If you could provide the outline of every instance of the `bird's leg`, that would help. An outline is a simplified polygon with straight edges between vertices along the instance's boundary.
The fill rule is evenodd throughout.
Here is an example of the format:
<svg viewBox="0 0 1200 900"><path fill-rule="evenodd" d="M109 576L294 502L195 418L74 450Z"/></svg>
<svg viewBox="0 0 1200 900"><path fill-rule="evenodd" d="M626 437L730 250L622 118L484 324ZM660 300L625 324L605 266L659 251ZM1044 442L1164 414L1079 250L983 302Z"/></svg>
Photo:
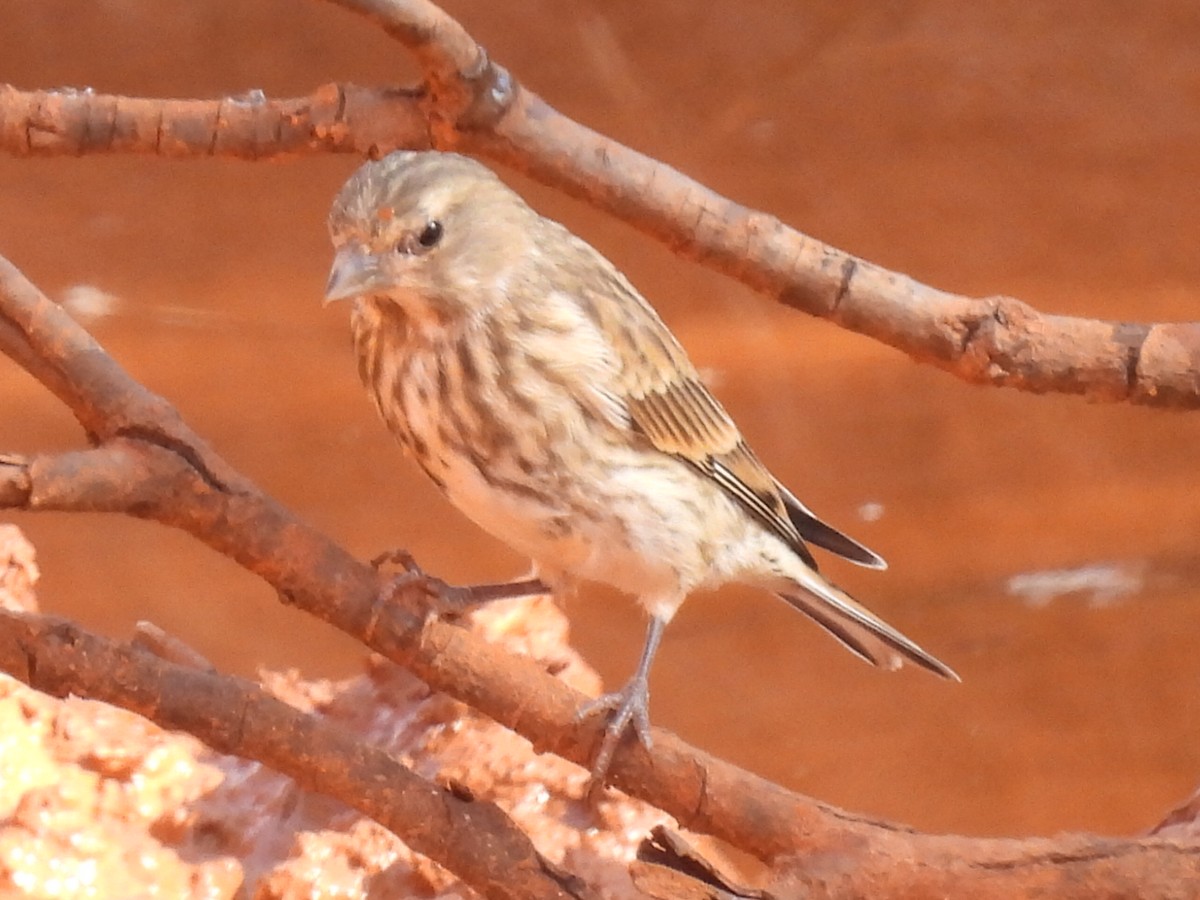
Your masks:
<svg viewBox="0 0 1200 900"><path fill-rule="evenodd" d="M631 724L638 739L648 751L652 746L648 709L649 699L648 675L667 621L659 616L652 616L637 669L633 676L619 692L606 694L584 705L576 715L577 722L603 710L610 713L601 742L592 758L588 800L594 802L602 789L614 754L625 732Z"/></svg>
<svg viewBox="0 0 1200 900"><path fill-rule="evenodd" d="M419 583L429 598L429 614L434 615L458 615L492 601L536 596L549 593L550 588L538 578L526 578L510 582L461 586L451 585L439 578L426 574L407 550L397 549L383 553L371 560L371 565L378 570L386 564L397 565L403 570L392 578L387 587L384 600L389 600L410 584Z"/></svg>

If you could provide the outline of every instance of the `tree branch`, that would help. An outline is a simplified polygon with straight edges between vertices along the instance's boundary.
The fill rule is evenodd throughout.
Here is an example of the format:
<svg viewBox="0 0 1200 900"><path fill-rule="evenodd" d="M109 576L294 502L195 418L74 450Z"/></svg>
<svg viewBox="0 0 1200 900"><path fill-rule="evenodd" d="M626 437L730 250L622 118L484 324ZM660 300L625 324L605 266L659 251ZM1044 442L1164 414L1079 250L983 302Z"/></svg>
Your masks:
<svg viewBox="0 0 1200 900"><path fill-rule="evenodd" d="M304 98L269 100L256 93L214 101L123 98L84 91L26 92L0 85L0 150L19 156L135 152L182 158L220 155L251 159L327 151L377 155L399 146L459 149L506 163L631 222L679 252L730 275L780 301L871 336L970 381L1166 407L1200 407L1200 325L1118 323L1043 314L1010 297L970 298L936 290L802 235L769 216L732 203L668 167L602 137L559 114L493 62L458 23L426 0L330 0L371 19L413 52L425 73L421 88L382 90L328 84ZM286 600L337 626L442 690L526 736L538 747L584 764L598 736L598 723L575 724L580 695L527 660L514 659L446 622L423 622L421 587L412 584L384 603L384 578L279 505L217 456L165 401L136 384L90 337L8 263L0 258L0 346L71 408L94 446L81 452L26 458L0 456L0 508L121 512L180 528L264 578ZM924 835L847 813L789 792L704 754L657 728L653 754L632 743L616 756L611 775L619 787L673 814L684 826L715 835L775 865L780 891L816 897L938 895L1175 898L1195 895L1200 847L1194 828L1128 841L1077 835L1025 840ZM128 649L97 647L90 636L59 622L43 633L25 619L0 634L0 664L65 688L91 658L126 671L144 656ZM40 641L74 662L65 669L35 657ZM191 731L196 708L191 702L170 721ZM415 804L441 802L427 793L410 799ZM532 860L516 842L513 859ZM128 703L149 703L134 690ZM173 668L153 675L171 682Z"/></svg>
<svg viewBox="0 0 1200 900"><path fill-rule="evenodd" d="M400 146L430 146L420 89L372 88L330 83L317 88L306 98L269 99L256 91L215 100L138 98L68 89L25 91L0 83L0 151L19 157L79 156L89 154L134 153L174 158L224 157L257 160L316 153L350 153L375 156Z"/></svg>
<svg viewBox="0 0 1200 900"><path fill-rule="evenodd" d="M154 655L98 637L65 620L26 613L0 612L0 668L37 690L60 698L72 695L106 702L140 714L164 728L189 732L218 752L253 758L290 777L309 790L333 796L388 828L416 851L443 865L486 897L567 899L594 895L539 854L526 836L494 803L462 797L427 782L387 754L317 716L300 712L251 682L166 662Z"/></svg>
<svg viewBox="0 0 1200 900"><path fill-rule="evenodd" d="M327 621L415 673L432 687L467 703L529 739L536 749L586 764L602 723L574 721L582 696L528 659L514 658L451 624L424 620L423 587L413 582L384 603L386 579L294 516L236 472L190 431L168 403L137 384L62 310L46 298L9 263L0 258L1 349L55 373L60 394L98 446L79 452L29 458L0 455L0 506L13 509L121 512L180 528L264 578L287 601ZM1015 896L1035 887L1060 898L1091 898L1103 889L1113 896L1176 897L1179 885L1195 885L1200 843L1164 836L1125 841L1078 835L1023 841L924 835L850 814L792 793L697 750L656 727L653 753L633 741L616 754L611 774L616 786L674 815L683 826L721 838L773 864L815 897L960 894L983 898Z"/></svg>
<svg viewBox="0 0 1200 900"><path fill-rule="evenodd" d="M425 84L419 89L385 91L327 84L307 98L272 101L260 97L167 101L116 97L77 91L26 92L0 87L0 150L16 155L57 155L96 152L143 152L178 157L224 155L253 159L297 153L348 152L378 155L399 147L456 149L497 160L621 218L677 251L788 305L873 338L968 381L1031 391L1079 394L1091 400L1187 409L1200 408L1200 323L1123 323L1048 314L1008 296L973 298L942 291L880 267L793 230L774 217L736 204L667 166L576 123L521 86L454 19L428 0L327 0L371 20L411 51L424 71Z"/></svg>
<svg viewBox="0 0 1200 900"><path fill-rule="evenodd" d="M14 509L124 513L182 529L266 580L285 600L338 627L376 651L411 670L432 687L456 697L527 737L537 748L586 765L602 730L602 722L575 723L575 713L585 698L528 660L515 659L448 623L423 621L427 598L418 584L408 585L395 596L399 602L379 603L387 579L308 526L233 470L182 422L170 405L132 380L63 310L39 292L12 264L0 257L0 318L11 322L22 338L19 348L35 354L71 384L63 399L100 444L92 450L29 458L0 457L0 498ZM612 770L615 784L675 816L684 826L711 833L765 856L796 850L816 823L813 804L691 748L665 731L655 730L655 752L651 757L637 743L618 755ZM0 349L8 351L7 332L0 331Z"/></svg>

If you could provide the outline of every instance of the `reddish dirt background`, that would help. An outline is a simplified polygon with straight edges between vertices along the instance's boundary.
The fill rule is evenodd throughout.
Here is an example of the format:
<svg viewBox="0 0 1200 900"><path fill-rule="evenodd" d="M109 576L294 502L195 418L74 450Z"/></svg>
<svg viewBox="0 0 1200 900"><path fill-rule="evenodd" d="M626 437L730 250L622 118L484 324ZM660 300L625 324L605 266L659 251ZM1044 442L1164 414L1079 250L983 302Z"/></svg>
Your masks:
<svg viewBox="0 0 1200 900"><path fill-rule="evenodd" d="M768 464L812 506L887 556L893 568L882 575L829 563L833 576L963 674L963 685L868 669L770 596L732 590L691 600L670 630L653 679L655 720L702 747L826 801L931 829L990 835L1086 829L1123 834L1150 826L1200 782L1200 575L1197 417L970 387L876 343L786 310L670 254L626 227L514 176L514 186L605 250L660 307ZM1054 312L1140 320L1195 319L1200 282L1200 119L1200 11L1193 3L988 4L919 0L904 4L760 2L737 10L692 0L530 0L517 6L462 0L447 7L519 78L565 112L817 237L938 286L975 294L1007 292ZM446 505L391 443L356 383L343 311L319 307L329 257L323 222L330 199L356 162L332 157L277 165L119 158L0 161L0 250L57 299L100 291L115 297L113 312L91 322L94 333L140 380L169 397L229 460L361 556L403 544L433 571L459 582L515 574L524 564ZM300 94L327 80L410 81L414 70L402 50L359 19L312 0L0 3L0 79L28 88L70 85L142 95ZM45 515L16 517L39 549L41 606L115 635L146 618L181 636L222 667L248 673L261 664L325 677L357 670L362 651L330 629L278 604L264 585L177 533L126 519ZM597 587L568 603L576 644L611 683L624 679L635 661L643 624L634 605ZM46 392L12 365L0 365L0 448L23 453L79 446L78 428ZM1077 589L1037 603L1008 589L1013 575L1075 569Z"/></svg>

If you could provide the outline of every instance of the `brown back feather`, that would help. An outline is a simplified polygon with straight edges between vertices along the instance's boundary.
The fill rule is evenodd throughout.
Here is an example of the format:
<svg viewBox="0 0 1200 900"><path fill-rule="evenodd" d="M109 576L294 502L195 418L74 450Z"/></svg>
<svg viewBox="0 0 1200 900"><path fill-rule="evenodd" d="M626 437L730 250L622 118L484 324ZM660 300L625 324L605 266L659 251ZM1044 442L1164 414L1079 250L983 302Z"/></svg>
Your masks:
<svg viewBox="0 0 1200 900"><path fill-rule="evenodd" d="M714 481L815 570L816 563L792 521L778 483L745 442L733 420L706 387L685 352L658 315L625 278L598 255L608 276L606 289L591 291L580 302L602 333L609 337L619 359L618 389L630 415L631 425L659 450L683 460ZM580 241L576 248L596 253Z"/></svg>

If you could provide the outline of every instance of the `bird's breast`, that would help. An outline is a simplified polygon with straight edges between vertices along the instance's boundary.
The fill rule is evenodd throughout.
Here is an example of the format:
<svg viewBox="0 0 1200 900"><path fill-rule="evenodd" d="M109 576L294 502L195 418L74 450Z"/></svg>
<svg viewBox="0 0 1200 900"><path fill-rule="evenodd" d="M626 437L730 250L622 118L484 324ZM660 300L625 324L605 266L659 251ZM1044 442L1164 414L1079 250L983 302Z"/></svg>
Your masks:
<svg viewBox="0 0 1200 900"><path fill-rule="evenodd" d="M528 552L531 543L562 540L564 529L563 462L552 437L570 427L534 383L521 383L522 367L496 350L496 343L483 333L429 335L402 329L389 329L375 317L366 316L355 330L361 373L379 413L389 429L455 505L488 531Z"/></svg>
<svg viewBox="0 0 1200 900"><path fill-rule="evenodd" d="M708 555L688 534L710 509L708 494L688 467L660 453L645 459L639 445L631 444L613 417L574 379L548 365L535 340L506 345L500 337L482 332L451 334L435 339L402 331L360 335L360 368L380 414L393 433L454 504L475 523L544 567L611 584L636 596L681 597L680 586L705 581Z"/></svg>

